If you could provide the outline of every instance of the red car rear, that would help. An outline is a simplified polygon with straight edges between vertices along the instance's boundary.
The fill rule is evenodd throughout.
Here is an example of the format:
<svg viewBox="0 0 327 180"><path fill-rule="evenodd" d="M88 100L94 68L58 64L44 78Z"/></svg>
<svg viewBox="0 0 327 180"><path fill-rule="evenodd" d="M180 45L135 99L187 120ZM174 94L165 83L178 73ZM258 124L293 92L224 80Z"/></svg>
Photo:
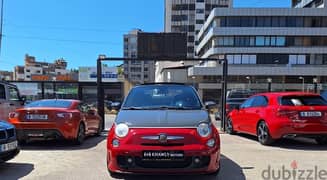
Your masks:
<svg viewBox="0 0 327 180"><path fill-rule="evenodd" d="M272 143L277 139L288 137L303 136L313 138L320 144L327 144L327 102L320 95L308 93L296 92L286 92L284 93L269 93L259 94L251 97L242 104L239 109L236 109L230 113L227 119L227 132L231 134L238 132L250 134L258 136L258 139L261 144L267 145Z"/></svg>
<svg viewBox="0 0 327 180"><path fill-rule="evenodd" d="M155 85L144 85L133 88L129 94L116 118L114 126L109 130L107 145L107 162L108 170L112 176L117 175L117 173L139 173L144 174L163 173L167 174L202 173L206 174L211 173L217 173L220 166L220 144L219 133L211 121L197 94L193 88L185 85L163 84L157 84Z"/></svg>
<svg viewBox="0 0 327 180"><path fill-rule="evenodd" d="M17 137L20 142L25 142L29 140L37 140L60 139L74 140L77 144L81 144L87 135L98 134L102 131L102 121L97 112L87 105L77 100L63 100L55 99L53 100L45 100L35 101L22 108L17 109L15 112L10 113L9 121L16 126L17 132Z"/></svg>

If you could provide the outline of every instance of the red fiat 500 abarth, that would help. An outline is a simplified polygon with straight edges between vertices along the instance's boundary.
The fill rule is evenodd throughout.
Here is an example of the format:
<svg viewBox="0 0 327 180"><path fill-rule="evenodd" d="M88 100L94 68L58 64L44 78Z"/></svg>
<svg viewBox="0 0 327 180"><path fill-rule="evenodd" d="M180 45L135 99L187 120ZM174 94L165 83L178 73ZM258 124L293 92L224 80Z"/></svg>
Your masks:
<svg viewBox="0 0 327 180"><path fill-rule="evenodd" d="M143 85L135 87L131 90L118 114L114 124L108 134L107 155L107 162L108 170L112 176L123 173L150 174L163 173L174 174L193 173L214 174L218 172L220 165L220 144L219 133L213 124L212 124L207 111L203 106L194 88L188 86L176 84L155 84L151 85Z"/></svg>
<svg viewBox="0 0 327 180"><path fill-rule="evenodd" d="M273 143L274 140L289 136L293 137L298 136L302 136L314 138L318 144L326 144L327 140L327 102L320 95L300 92L287 92L283 93L268 93L256 95L251 97L242 104L239 109L236 109L231 112L227 120L227 132L231 134L238 132L250 134L258 136L258 139L261 144L267 145Z"/></svg>

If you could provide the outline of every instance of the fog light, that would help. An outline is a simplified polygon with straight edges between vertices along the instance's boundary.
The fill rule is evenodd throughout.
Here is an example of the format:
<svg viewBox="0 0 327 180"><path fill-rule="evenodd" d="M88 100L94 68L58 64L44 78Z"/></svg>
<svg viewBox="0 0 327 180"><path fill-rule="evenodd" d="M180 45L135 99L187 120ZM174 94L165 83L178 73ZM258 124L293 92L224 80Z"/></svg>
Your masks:
<svg viewBox="0 0 327 180"><path fill-rule="evenodd" d="M115 139L112 141L113 148L114 147L119 147L119 140Z"/></svg>
<svg viewBox="0 0 327 180"><path fill-rule="evenodd" d="M200 158L198 157L197 156L194 160L194 161L196 164L200 163Z"/></svg>
<svg viewBox="0 0 327 180"><path fill-rule="evenodd" d="M215 140L214 139L210 139L209 141L208 139L207 146L211 147L214 147L215 143Z"/></svg>
<svg viewBox="0 0 327 180"><path fill-rule="evenodd" d="M127 160L128 163L131 164L133 163L133 160L130 156Z"/></svg>

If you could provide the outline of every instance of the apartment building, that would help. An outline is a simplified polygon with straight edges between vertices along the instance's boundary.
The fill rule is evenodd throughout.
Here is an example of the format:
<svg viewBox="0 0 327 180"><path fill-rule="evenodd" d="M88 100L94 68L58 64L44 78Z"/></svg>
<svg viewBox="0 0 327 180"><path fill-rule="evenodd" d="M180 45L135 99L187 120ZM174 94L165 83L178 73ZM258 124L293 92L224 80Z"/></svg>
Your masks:
<svg viewBox="0 0 327 180"><path fill-rule="evenodd" d="M201 58L217 58L223 56L227 58L229 65L229 79L228 89L246 89L267 90L267 84L272 82L272 89L276 91L295 90L311 90L313 83L318 83L321 89L323 84L327 82L327 11L322 8L241 8L235 9L221 8L213 10L199 33L198 37L200 42L198 47L197 52ZM188 69L188 77L196 77L199 81L199 92L203 99L208 100L210 95L221 90L221 83L222 65L213 61L209 61Z"/></svg>
<svg viewBox="0 0 327 180"><path fill-rule="evenodd" d="M124 64L124 70L125 78L133 84L137 84L148 83L154 82L155 77L154 76L155 72L154 62L152 61L125 61ZM128 34L124 35L124 57L127 58L137 58L138 56L137 47L138 33L142 33L142 30L138 29L133 29L135 30L131 30Z"/></svg>
<svg viewBox="0 0 327 180"><path fill-rule="evenodd" d="M57 80L65 76L64 80L70 80L64 75L70 75L71 71L66 69L67 67L67 63L64 59L60 59L56 60L52 63L38 61L37 62L35 57L30 55L26 54L24 59L25 65L23 66L16 66L14 69L14 80L21 81L50 81Z"/></svg>

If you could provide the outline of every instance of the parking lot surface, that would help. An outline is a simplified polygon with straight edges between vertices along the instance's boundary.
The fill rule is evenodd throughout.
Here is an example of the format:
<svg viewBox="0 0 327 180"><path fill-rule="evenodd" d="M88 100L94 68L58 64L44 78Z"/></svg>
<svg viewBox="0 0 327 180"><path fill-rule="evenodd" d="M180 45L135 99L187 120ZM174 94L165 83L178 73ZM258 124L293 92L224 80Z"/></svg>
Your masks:
<svg viewBox="0 0 327 180"><path fill-rule="evenodd" d="M306 139L288 140L282 140L278 142L273 146L263 146L258 143L254 137L245 135L233 135L221 134L222 153L221 170L219 176L166 176L162 175L154 176L134 176L126 177L125 179L141 180L146 179L177 179L182 180L199 179L203 180L220 179L237 180L248 179L252 180L263 179L272 179L272 172L281 172L281 177L284 169L284 175L288 176L288 170L303 170L307 172L312 170L318 174L327 171L327 146L318 146L313 141ZM58 142L54 141L48 142L36 142L23 146L20 154L14 159L4 164L0 164L0 180L23 179L30 180L43 179L52 180L65 179L69 180L74 179L79 180L83 179L87 180L96 179L112 179L109 175L106 169L106 134L100 137L89 137L82 146L77 146L73 145L69 142ZM111 125L113 117L108 117L107 127ZM309 177L308 172L304 176Z"/></svg>

